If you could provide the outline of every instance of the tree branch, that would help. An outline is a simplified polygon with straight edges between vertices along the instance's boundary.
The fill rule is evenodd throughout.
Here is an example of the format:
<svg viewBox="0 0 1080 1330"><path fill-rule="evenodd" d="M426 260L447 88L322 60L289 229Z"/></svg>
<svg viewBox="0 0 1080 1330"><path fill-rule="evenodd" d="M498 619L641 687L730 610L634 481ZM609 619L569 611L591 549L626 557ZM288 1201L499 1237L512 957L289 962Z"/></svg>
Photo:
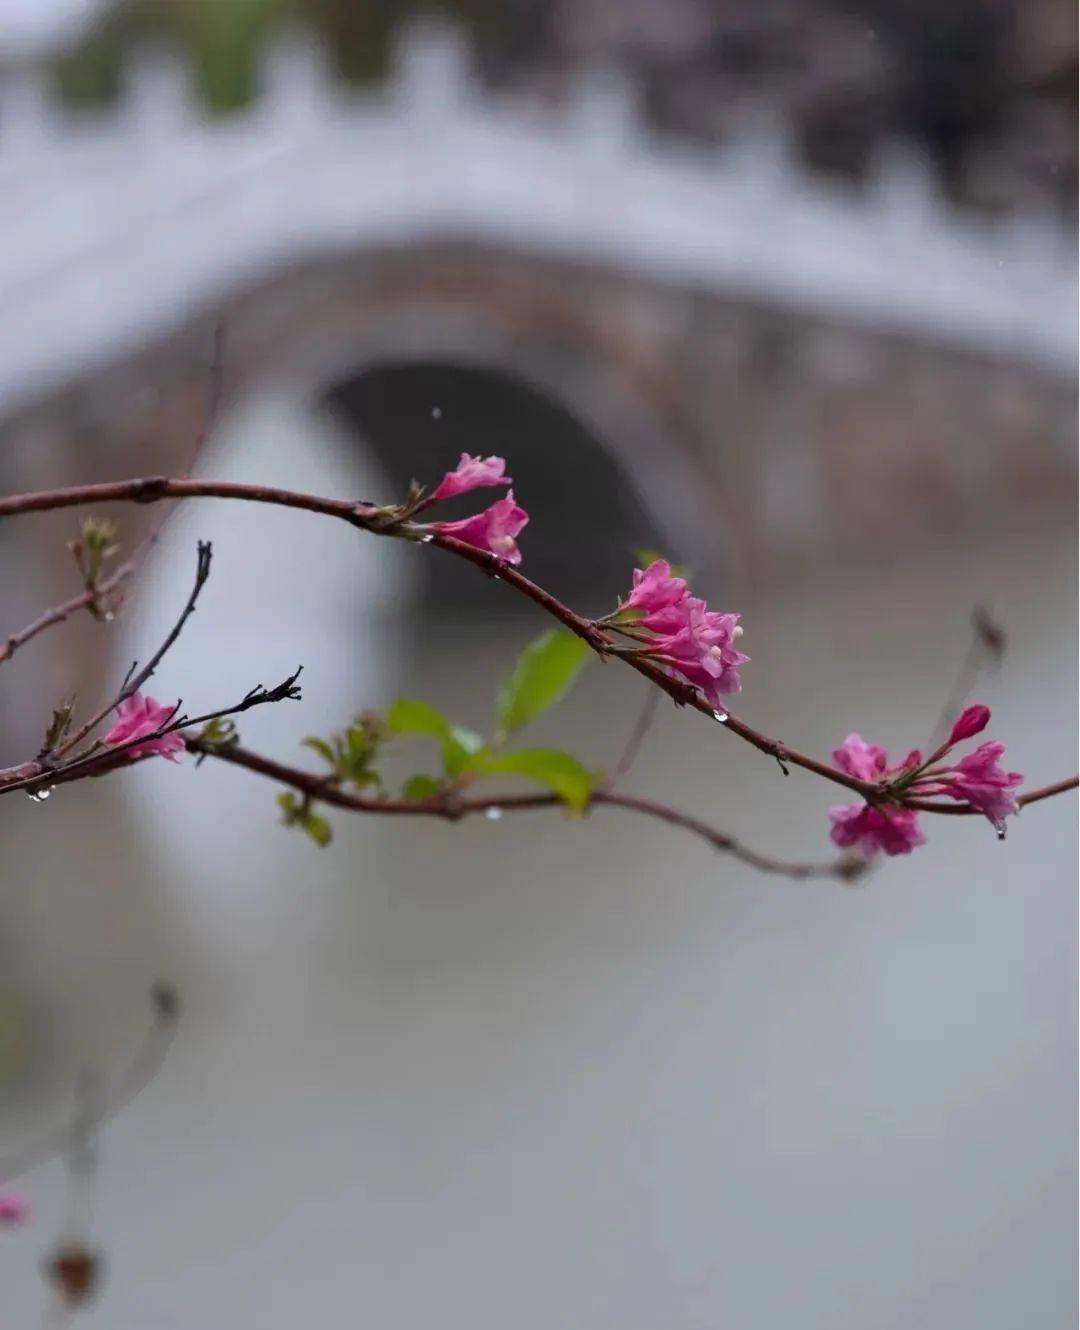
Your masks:
<svg viewBox="0 0 1080 1330"><path fill-rule="evenodd" d="M1080 782L1080 776L1074 776L1031 790L1019 796L1017 802L1022 808L1076 788ZM944 803L931 800L905 799L904 806L920 811L956 816L965 816L979 814L979 810L966 803Z"/></svg>
<svg viewBox="0 0 1080 1330"><path fill-rule="evenodd" d="M135 569L135 560L130 560L118 568L106 579L96 586L90 587L71 599L46 611L30 624L17 632L10 635L0 647L0 663L9 660L21 646L52 626L62 622L82 609L97 605L107 598L131 576Z"/></svg>
<svg viewBox="0 0 1080 1330"><path fill-rule="evenodd" d="M0 519L24 513L108 502L154 503L169 499L218 498L276 505L332 517L374 534L397 536L434 545L468 562L527 597L600 654L607 655L610 643L602 631L501 559L442 533L422 532L406 523L388 525L384 508L368 503L334 499L257 484L148 477L44 491L0 499ZM723 713L723 726L765 754L809 771L826 780L853 790L871 802L881 796L877 785L843 773L760 732L730 713ZM677 705L691 707L715 721L719 717L694 687L670 677L662 668L642 656L617 656L670 696Z"/></svg>
<svg viewBox="0 0 1080 1330"><path fill-rule="evenodd" d="M355 795L345 791L331 781L262 756L235 744L213 744L190 738L189 750L248 770L287 785L311 800L353 812L376 815L433 817L454 821L471 816L521 812L562 808L566 807L556 795L497 794L464 798L451 793L425 800ZM591 797L586 811L602 806L615 807L668 823L699 837L718 851L723 852L760 871L799 879L814 878L852 879L862 872L865 865L847 860L829 863L792 863L764 856L742 845L735 838L690 815L650 799L598 789Z"/></svg>

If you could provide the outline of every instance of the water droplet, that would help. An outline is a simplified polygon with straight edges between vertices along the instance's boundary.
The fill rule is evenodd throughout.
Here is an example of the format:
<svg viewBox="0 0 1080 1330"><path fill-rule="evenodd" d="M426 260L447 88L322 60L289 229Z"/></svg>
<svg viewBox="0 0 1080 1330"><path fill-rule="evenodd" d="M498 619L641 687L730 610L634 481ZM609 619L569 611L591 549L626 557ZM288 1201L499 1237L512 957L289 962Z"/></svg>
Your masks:
<svg viewBox="0 0 1080 1330"><path fill-rule="evenodd" d="M712 714L715 721L722 724L726 724L729 718L728 714L721 710L714 710Z"/></svg>
<svg viewBox="0 0 1080 1330"><path fill-rule="evenodd" d="M419 543L429 544L434 541L434 537L430 532L422 535L418 538Z"/></svg>
<svg viewBox="0 0 1080 1330"><path fill-rule="evenodd" d="M483 814L486 819L490 821L499 821L503 816L503 809L497 806L490 806L485 808Z"/></svg>
<svg viewBox="0 0 1080 1330"><path fill-rule="evenodd" d="M1006 829L1004 825L997 827L997 837L999 841L1006 841Z"/></svg>
<svg viewBox="0 0 1080 1330"><path fill-rule="evenodd" d="M431 409L431 415L432 419L437 420L441 419L442 415L442 408L437 406Z"/></svg>
<svg viewBox="0 0 1080 1330"><path fill-rule="evenodd" d="M38 803L43 802L49 798L52 792L52 786L46 788L42 788L36 791L29 791L27 796L31 802Z"/></svg>

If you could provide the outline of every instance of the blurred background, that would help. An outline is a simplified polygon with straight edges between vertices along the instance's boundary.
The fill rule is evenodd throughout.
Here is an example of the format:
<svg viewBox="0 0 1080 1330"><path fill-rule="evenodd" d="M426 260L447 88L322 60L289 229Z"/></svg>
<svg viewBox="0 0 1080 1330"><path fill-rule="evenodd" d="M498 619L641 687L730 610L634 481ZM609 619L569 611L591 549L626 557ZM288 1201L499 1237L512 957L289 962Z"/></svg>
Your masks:
<svg viewBox="0 0 1080 1330"><path fill-rule="evenodd" d="M1009 635L1004 663L978 684L1014 766L1038 785L1076 769L1076 12L1063 0L450 0L440 5L300 0L0 0L0 488L3 492L185 469L208 418L215 326L224 325L223 394L197 472L394 501L412 476L433 483L462 451L505 454L532 522L522 540L527 572L588 612L610 609L643 545L687 561L709 602L745 615L744 717L820 756L855 728L901 752L925 742L969 648L973 606L987 605ZM102 1131L90 1234L108 1269L86 1330L323 1326L718 1330L1070 1327L1075 1324L1075 797L1046 802L1014 821L1003 845L982 819L929 823L927 847L851 888L760 877L674 832L611 811L442 826L344 818L325 852L277 824L273 787L244 773L188 762L63 788L46 804L0 803L0 1153L7 1157L68 1114L81 1068L107 1080L140 1045L152 980L175 980L185 1013L164 1071ZM305 664L303 704L256 711L241 728L250 747L299 762L297 741L407 692L484 730L498 681L542 621L501 587L416 547L375 541L302 514L207 502L178 509L117 623L72 622L24 648L0 673L3 763L35 753L52 706L75 690L88 711L157 643L188 594L197 538L213 538L216 574L153 691L202 711ZM776 855L824 857L829 791L666 705L626 788L674 802ZM77 591L70 511L0 525L3 634ZM65 1169L56 1161L29 1174L34 1223L0 1238L0 1321L18 1330L42 1324L42 1262L66 1222ZM612 768L644 700L630 671L594 668L533 737ZM124 544L134 546L153 514L117 508Z"/></svg>

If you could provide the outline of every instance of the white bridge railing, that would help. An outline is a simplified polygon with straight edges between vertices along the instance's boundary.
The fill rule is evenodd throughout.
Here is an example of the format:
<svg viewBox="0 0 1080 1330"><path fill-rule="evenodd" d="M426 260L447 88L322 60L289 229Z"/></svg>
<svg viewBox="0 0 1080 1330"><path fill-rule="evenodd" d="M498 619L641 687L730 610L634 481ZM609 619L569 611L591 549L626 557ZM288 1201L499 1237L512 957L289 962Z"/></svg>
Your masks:
<svg viewBox="0 0 1080 1330"><path fill-rule="evenodd" d="M748 132L722 152L659 144L639 121L632 101L618 82L592 82L561 112L492 100L469 81L461 46L450 34L414 29L389 82L375 96L351 97L328 78L311 48L297 43L268 61L264 93L248 113L208 122L189 104L181 69L146 55L124 103L110 116L67 120L32 80L0 87L0 413L169 329L189 313L290 260L359 247L445 237L576 259L937 338L1054 368L1071 369L1077 353L1076 265L1066 234L1052 218L1035 216L992 222L955 212L939 197L922 163L896 149L863 192L835 190L793 166L777 132Z"/></svg>

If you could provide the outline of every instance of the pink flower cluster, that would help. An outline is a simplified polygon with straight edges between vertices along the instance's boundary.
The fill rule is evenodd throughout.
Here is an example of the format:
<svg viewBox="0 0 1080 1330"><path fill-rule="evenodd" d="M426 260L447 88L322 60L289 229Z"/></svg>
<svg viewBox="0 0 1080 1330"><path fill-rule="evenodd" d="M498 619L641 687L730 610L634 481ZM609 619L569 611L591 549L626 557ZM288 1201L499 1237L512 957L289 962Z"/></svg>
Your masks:
<svg viewBox="0 0 1080 1330"><path fill-rule="evenodd" d="M685 579L673 575L668 561L657 559L646 570L634 569L632 593L619 605L619 612L633 611L632 628L647 630L648 653L672 674L680 676L699 689L712 707L720 708L722 695L739 692L741 684L737 668L750 659L733 646L742 630L738 625L739 614L711 612L703 600L690 595Z"/></svg>
<svg viewBox="0 0 1080 1330"><path fill-rule="evenodd" d="M488 552L513 565L521 563L521 555L516 539L529 521L528 514L516 502L511 488L504 498L498 500L481 512L460 520L433 522L423 529L455 538L475 548ZM477 489L511 485L511 479L504 474L506 464L503 458L492 456L485 459L463 453L456 468L447 473L422 506L426 507L436 502L470 492Z"/></svg>
<svg viewBox="0 0 1080 1330"><path fill-rule="evenodd" d="M948 739L924 762L919 751L911 751L898 766L889 768L886 749L852 733L831 756L837 768L856 778L890 786L898 796L917 798L943 796L962 802L986 816L1002 836L1006 817L1018 811L1019 804L1014 791L1024 780L1020 773L1005 771L998 763L1004 752L1004 744L988 741L954 764L941 764L955 745L982 732L990 720L990 709L980 703L967 708L955 723ZM832 842L844 848L857 848L867 859L880 851L888 855L906 854L925 843L915 810L891 803L838 805L829 810Z"/></svg>
<svg viewBox="0 0 1080 1330"><path fill-rule="evenodd" d="M144 736L154 735L173 718L174 709L137 692L117 706L117 721L104 737L104 744L114 747L130 743ZM126 750L126 755L132 759L145 756L160 755L175 763L186 747L183 736L176 731L150 739L145 744L136 744Z"/></svg>
<svg viewBox="0 0 1080 1330"><path fill-rule="evenodd" d="M20 1227L28 1221L30 1209L28 1200L23 1192L13 1188L0 1189L0 1227Z"/></svg>

